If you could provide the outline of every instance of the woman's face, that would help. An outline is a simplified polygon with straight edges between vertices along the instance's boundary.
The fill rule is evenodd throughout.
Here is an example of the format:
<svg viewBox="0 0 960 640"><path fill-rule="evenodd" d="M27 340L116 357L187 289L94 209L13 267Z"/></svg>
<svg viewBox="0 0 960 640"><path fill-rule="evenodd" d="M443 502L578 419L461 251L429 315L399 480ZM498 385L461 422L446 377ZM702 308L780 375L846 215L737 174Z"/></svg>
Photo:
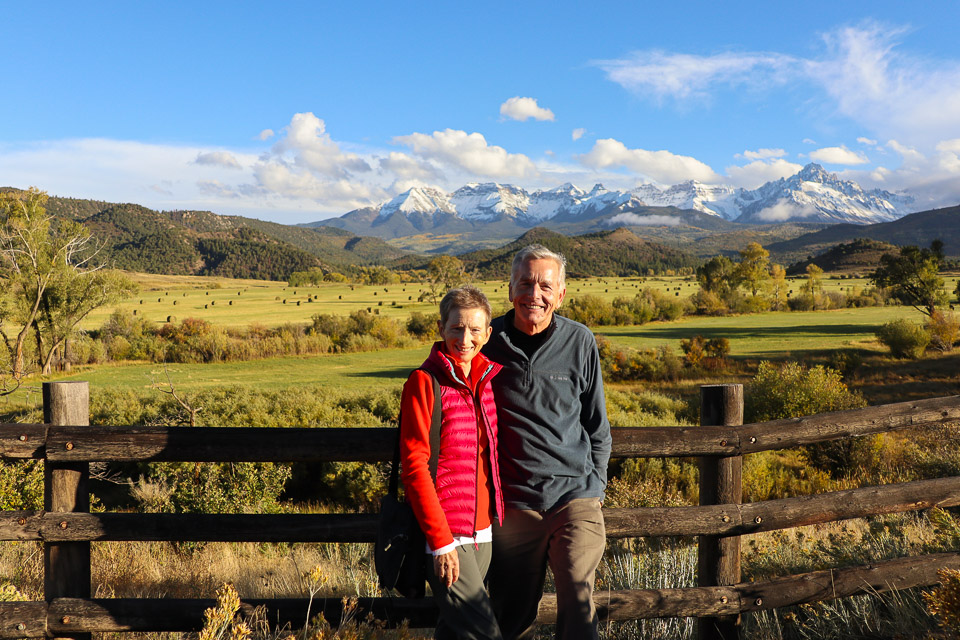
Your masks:
<svg viewBox="0 0 960 640"><path fill-rule="evenodd" d="M468 365L490 338L492 330L485 312L482 308L456 308L451 310L446 322L438 322L440 336L443 341L445 352L461 365Z"/></svg>

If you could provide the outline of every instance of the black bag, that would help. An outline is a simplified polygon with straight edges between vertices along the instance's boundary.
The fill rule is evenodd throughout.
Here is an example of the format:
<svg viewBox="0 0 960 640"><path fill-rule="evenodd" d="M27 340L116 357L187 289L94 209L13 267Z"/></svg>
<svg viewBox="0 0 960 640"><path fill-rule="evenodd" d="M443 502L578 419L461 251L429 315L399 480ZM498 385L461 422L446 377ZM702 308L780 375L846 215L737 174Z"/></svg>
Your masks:
<svg viewBox="0 0 960 640"><path fill-rule="evenodd" d="M409 504L398 499L398 489L400 454L400 431L398 422L397 435L388 491L381 501L380 517L374 554L374 563L380 586L384 591L396 590L401 596L409 598L424 598L427 572L432 569L428 562L425 537ZM431 374L435 399L430 432L430 470L435 482L439 448L441 413L440 388L436 378Z"/></svg>

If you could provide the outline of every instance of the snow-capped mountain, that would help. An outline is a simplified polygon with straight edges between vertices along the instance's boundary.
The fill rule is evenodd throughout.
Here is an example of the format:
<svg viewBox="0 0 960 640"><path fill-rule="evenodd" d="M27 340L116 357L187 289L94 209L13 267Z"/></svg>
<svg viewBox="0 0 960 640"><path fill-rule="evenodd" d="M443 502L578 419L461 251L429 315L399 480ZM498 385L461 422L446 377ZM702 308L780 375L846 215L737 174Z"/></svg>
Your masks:
<svg viewBox="0 0 960 640"><path fill-rule="evenodd" d="M819 165L810 163L794 176L769 182L754 190L748 190L689 181L663 189L651 184L642 184L628 191L608 190L598 183L589 192L569 183L553 189L529 192L519 187L494 183L470 183L448 194L433 188L413 188L378 206L355 210L341 217L319 223L356 230L358 225L388 231L395 237L408 231L428 231L441 225L474 226L504 221L526 228L548 223L588 222L595 219L598 227L613 218L617 224L623 224L623 214L638 214L628 218L642 224L640 216L652 214L650 207L669 207L674 208L655 216L662 221L664 213L675 216L677 210L696 211L732 221L758 224L790 221L870 224L894 220L914 211L912 196L877 190L866 192L858 185L827 172Z"/></svg>

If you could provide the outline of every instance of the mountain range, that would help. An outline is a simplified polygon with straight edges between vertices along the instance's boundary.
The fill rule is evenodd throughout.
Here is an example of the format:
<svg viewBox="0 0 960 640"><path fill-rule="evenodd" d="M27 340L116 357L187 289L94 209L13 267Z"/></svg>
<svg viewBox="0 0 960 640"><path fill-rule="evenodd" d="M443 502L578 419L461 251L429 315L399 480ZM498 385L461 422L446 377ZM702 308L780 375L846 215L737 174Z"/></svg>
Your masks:
<svg viewBox="0 0 960 640"><path fill-rule="evenodd" d="M784 223L869 224L893 221L914 210L912 196L879 190L866 191L854 182L843 180L812 162L792 177L771 181L754 190L721 186L710 186L692 180L663 189L648 183L627 191L609 190L599 183L587 192L569 182L554 189L529 192L517 186L492 183L470 183L450 193L427 187L414 187L382 204L353 210L342 216L305 225L310 227L333 226L353 233L391 239L427 234L477 234L486 239L514 238L525 230L538 225L574 234L620 227L641 227L716 226L723 221L761 225Z"/></svg>

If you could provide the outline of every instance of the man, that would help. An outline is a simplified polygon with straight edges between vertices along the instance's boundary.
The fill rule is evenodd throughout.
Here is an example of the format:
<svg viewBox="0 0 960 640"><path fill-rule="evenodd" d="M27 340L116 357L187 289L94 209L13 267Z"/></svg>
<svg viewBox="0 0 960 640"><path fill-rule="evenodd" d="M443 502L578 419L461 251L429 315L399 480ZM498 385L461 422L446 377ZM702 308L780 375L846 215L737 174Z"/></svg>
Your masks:
<svg viewBox="0 0 960 640"><path fill-rule="evenodd" d="M493 321L493 336L482 352L504 367L492 383L498 412L500 466L506 512L502 523L494 525L494 552L490 581L491 597L505 639L534 638L536 617L548 563L555 577L558 613L557 638L576 640L597 638L597 621L593 598L594 575L606 545L601 507L611 446L610 428L606 413L599 356L593 334L583 325L554 314L565 296L565 258L540 245L531 245L519 251L514 258L509 288L513 310Z"/></svg>

